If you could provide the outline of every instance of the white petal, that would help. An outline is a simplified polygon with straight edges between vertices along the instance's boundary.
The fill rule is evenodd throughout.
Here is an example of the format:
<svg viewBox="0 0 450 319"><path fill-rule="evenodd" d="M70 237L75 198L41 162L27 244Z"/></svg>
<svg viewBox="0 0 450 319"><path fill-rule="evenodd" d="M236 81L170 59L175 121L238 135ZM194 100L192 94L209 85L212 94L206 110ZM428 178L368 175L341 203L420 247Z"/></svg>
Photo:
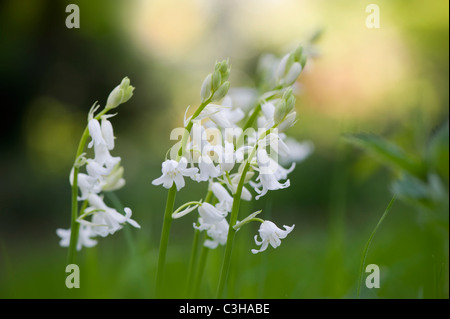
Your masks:
<svg viewBox="0 0 450 319"><path fill-rule="evenodd" d="M217 198L220 202L226 201L231 202L233 202L233 198L231 196L228 192L220 183L215 182L211 184L211 189L213 193Z"/></svg>
<svg viewBox="0 0 450 319"><path fill-rule="evenodd" d="M183 176L181 174L177 174L173 179L176 185L177 189L177 191L178 191L185 186L185 182Z"/></svg>
<svg viewBox="0 0 450 319"><path fill-rule="evenodd" d="M253 249L250 251L254 254L258 254L256 253L262 252L266 250L268 246L268 242L266 241L265 240L262 244L261 248L259 250Z"/></svg>
<svg viewBox="0 0 450 319"><path fill-rule="evenodd" d="M217 248L219 243L216 241L210 240L208 239L204 241L204 246L208 248L213 249Z"/></svg>
<svg viewBox="0 0 450 319"><path fill-rule="evenodd" d="M136 228L141 228L141 227L137 222L132 219L131 220L132 210L130 208L126 207L124 209L126 216L126 221L131 225Z"/></svg>
<svg viewBox="0 0 450 319"><path fill-rule="evenodd" d="M100 124L97 119L91 119L88 123L88 127L89 133L92 139L92 141L87 145L90 149L93 145L106 144L102 135Z"/></svg>
<svg viewBox="0 0 450 319"><path fill-rule="evenodd" d="M102 134L105 141L108 149L111 150L114 148L114 137L113 128L111 122L104 117L102 117L101 128Z"/></svg>

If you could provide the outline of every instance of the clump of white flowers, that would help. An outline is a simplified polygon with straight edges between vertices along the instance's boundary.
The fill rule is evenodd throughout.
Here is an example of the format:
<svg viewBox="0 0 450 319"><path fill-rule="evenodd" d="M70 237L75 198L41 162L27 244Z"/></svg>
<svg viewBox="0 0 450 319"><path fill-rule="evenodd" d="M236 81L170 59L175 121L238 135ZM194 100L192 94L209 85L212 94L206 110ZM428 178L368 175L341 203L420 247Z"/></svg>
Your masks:
<svg viewBox="0 0 450 319"><path fill-rule="evenodd" d="M283 239L293 230L294 226L284 226L285 230L278 228L273 222L256 218L253 214L238 222L238 216L240 199L250 201L253 197L251 190L255 192L256 201L270 191L286 188L291 185L288 175L294 170L296 163L306 158L314 150L311 142L300 143L291 137L286 136L285 131L296 122L295 100L296 82L306 63L306 57L301 46L279 59L264 59L259 69L264 78L259 89L245 88L230 89L228 78L230 73L230 65L228 59L215 64L214 71L204 79L200 92L201 104L193 114L188 117L189 108L185 111L184 132L181 141L174 146L170 152L171 156L162 163L162 176L152 181L154 185L161 185L169 190L160 250L160 267L164 267L164 260L171 219L179 218L195 210L199 213L198 221L193 225L196 231L205 232L203 245L211 249L221 245L227 245L218 292L220 296L228 267L231 245L235 232L246 223L252 221L262 222L259 231L260 241L255 237L256 244L261 245L260 250L252 249L253 253L264 251L270 243L273 248L278 247ZM185 185L185 177L199 183L206 182L208 186L204 200L185 203L173 212L176 191L180 191ZM282 167L281 162L290 166Z"/></svg>
<svg viewBox="0 0 450 319"><path fill-rule="evenodd" d="M87 127L81 139L75 162L70 174L70 183L72 187L72 224L70 229L57 229L57 235L61 237L60 246L80 250L83 246L90 247L97 245L97 240L93 239L98 236L105 237L114 233L122 228L124 224L128 223L134 227L140 228L139 224L131 218L132 212L129 207L124 208L124 214L106 204L101 193L105 191L113 191L121 188L126 184L123 176L124 170L121 164L121 158L112 156L110 152L114 149L115 139L112 125L109 119L117 114L106 114L110 110L116 108L130 99L133 93L134 87L130 85L130 79L124 78L121 83L110 93L105 108L95 116L100 106L95 103L89 112ZM83 151L88 137L92 138L87 147L93 149L94 157L89 159ZM83 202L79 213L77 201ZM80 172L81 167L85 167L86 173Z"/></svg>

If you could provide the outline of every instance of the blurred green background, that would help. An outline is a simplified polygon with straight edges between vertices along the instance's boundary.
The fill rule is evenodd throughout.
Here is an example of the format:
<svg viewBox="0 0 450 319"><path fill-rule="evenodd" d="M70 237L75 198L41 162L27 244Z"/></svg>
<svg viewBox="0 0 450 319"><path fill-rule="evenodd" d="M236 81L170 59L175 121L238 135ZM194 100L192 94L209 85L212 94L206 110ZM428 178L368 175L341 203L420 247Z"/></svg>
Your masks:
<svg viewBox="0 0 450 319"><path fill-rule="evenodd" d="M251 86L258 59L265 52L282 55L319 30L324 33L316 45L317 57L310 61L299 79L302 90L296 106L300 121L287 133L299 140L312 140L316 151L290 175L290 189L272 192L257 201L243 205L241 214L263 208L264 216L279 225L297 225L280 247L257 255L251 254L258 225L252 224L237 234L226 296L236 298L356 298L360 263L364 246L392 196L390 186L397 174L341 139L344 133L371 132L394 142L412 154L421 154L434 131L448 120L449 90L449 3L445 1L375 1L380 9L380 29L366 28L366 2L345 0L331 1L270 0L228 1L209 0L89 1L11 0L0 3L0 84L3 109L0 146L0 298L152 298L160 233L166 194L165 189L151 185L153 179L160 176L161 163L172 142L168 139L171 129L182 125L185 107L198 105L201 82L217 60L229 57L232 65L231 87ZM108 93L127 75L136 89L133 98L118 109L119 115L112 119L117 139L113 155L122 157L127 185L116 193L124 205L133 208L133 218L142 225L140 231L126 227L115 235L100 239L97 247L79 252L81 288L68 292L64 285L67 249L59 247L55 228L68 228L70 220L70 196L69 173L90 106L97 101L104 106ZM379 289L361 288L363 298L448 298L448 209L438 213L447 215L447 225L441 228L428 221L426 210L398 199L375 235L366 262L380 265L381 285ZM193 215L173 222L167 260L167 297L182 298L193 234ZM224 249L220 247L209 254L199 297L214 297ZM176 204L198 199L206 185L190 182L178 195ZM80 7L80 29L67 29L65 8L71 2Z"/></svg>

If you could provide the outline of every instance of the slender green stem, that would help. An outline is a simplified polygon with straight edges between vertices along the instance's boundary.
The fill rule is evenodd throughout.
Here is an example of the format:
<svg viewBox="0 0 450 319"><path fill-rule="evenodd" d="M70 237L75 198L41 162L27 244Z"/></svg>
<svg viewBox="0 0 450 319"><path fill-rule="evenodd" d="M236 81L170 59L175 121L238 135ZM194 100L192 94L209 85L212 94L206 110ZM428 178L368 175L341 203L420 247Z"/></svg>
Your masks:
<svg viewBox="0 0 450 319"><path fill-rule="evenodd" d="M230 220L228 233L227 238L226 248L221 272L219 280L219 284L217 292L217 298L222 298L224 288L229 268L233 242L236 231L232 226L236 223L238 215L239 209L242 190L245 181L245 177L250 165L248 160L245 165L235 193L233 198L233 202Z"/></svg>
<svg viewBox="0 0 450 319"><path fill-rule="evenodd" d="M203 245L202 248L200 256L198 268L197 269L196 276L193 289L193 295L191 295L195 298L197 296L199 287L201 282L202 276L203 275L209 250L211 250L209 248Z"/></svg>
<svg viewBox="0 0 450 319"><path fill-rule="evenodd" d="M261 104L258 104L254 109L252 113L249 118L248 118L246 123L244 124L243 131L244 131L253 125L258 115L261 110Z"/></svg>
<svg viewBox="0 0 450 319"><path fill-rule="evenodd" d="M169 237L172 219L172 215L175 202L176 190L176 186L174 185L169 189L167 199L162 230L160 243L156 277L156 292L157 296L161 296L162 291L161 291L163 280L163 275L164 271L168 240ZM193 121L210 102L212 97L201 103L189 121L184 132L177 155L177 161L179 161L183 154L183 151L186 146L193 124Z"/></svg>
<svg viewBox="0 0 450 319"><path fill-rule="evenodd" d="M264 220L260 218L253 218L249 220L252 221L257 221L261 223L264 223Z"/></svg>
<svg viewBox="0 0 450 319"><path fill-rule="evenodd" d="M246 135L245 133L247 129L248 129L253 126L254 123L261 110L261 106L259 103L254 109L252 113L249 117L244 125L242 134L239 137L236 142L236 144L235 146L237 150L244 142L244 139Z"/></svg>
<svg viewBox="0 0 450 319"><path fill-rule="evenodd" d="M187 282L186 286L185 295L188 296L192 290L193 274L197 257L198 249L198 245L200 233L199 229L195 229L194 233L194 237L191 251L191 255L188 269Z"/></svg>
<svg viewBox="0 0 450 319"><path fill-rule="evenodd" d="M78 180L79 166L77 165L77 161L83 152L86 143L89 136L89 131L88 126L86 126L81 137L78 147L73 168L72 196L71 207L71 233L69 246L68 253L68 264L74 264L76 261L76 255L77 251L76 248L78 240L80 224L76 221L78 217ZM99 119L103 115L110 110L106 108L96 116L95 119Z"/></svg>
<svg viewBox="0 0 450 319"><path fill-rule="evenodd" d="M382 222L385 218L391 209L395 201L396 197L395 193L392 198L380 219L371 234L364 248L361 261L360 268L360 273L357 292L357 297L360 298L360 291L363 279L364 266L365 266L367 256L370 245L375 234Z"/></svg>
<svg viewBox="0 0 450 319"><path fill-rule="evenodd" d="M252 159L255 155L258 147L258 142L257 142L249 156L247 160L245 165L235 193L233 197L233 202L228 232L224 258L217 291L217 298L222 298L225 285L230 265L231 255L233 242L236 231L233 226L236 224L238 217L239 210L242 191L245 181L246 175L250 167L250 163ZM270 133L271 129L269 129L259 137L258 141L264 138Z"/></svg>
<svg viewBox="0 0 450 319"><path fill-rule="evenodd" d="M210 98L204 101L197 109L192 116L187 125L184 132L177 155L177 161L182 157L185 146L186 148L187 141L188 139L195 119L201 112L211 101L212 97L210 97Z"/></svg>
<svg viewBox="0 0 450 319"><path fill-rule="evenodd" d="M190 296L193 290L192 286L194 278L194 270L198 252L198 244L200 233L199 229L195 229L193 244L191 251L191 255L189 264L186 289L186 296ZM205 203L209 203L213 197L213 193L211 189L209 189L205 197L204 201Z"/></svg>
<svg viewBox="0 0 450 319"><path fill-rule="evenodd" d="M157 297L161 297L163 280L165 261L170 230L172 219L172 215L176 194L176 185L174 184L169 190L166 205L161 236L159 253L157 269L156 278L156 291Z"/></svg>
<svg viewBox="0 0 450 319"><path fill-rule="evenodd" d="M77 248L78 237L80 224L79 224L76 219L78 218L76 217L80 215L77 211L75 215L75 220L73 220L74 216L72 214L71 227L71 236L70 240L68 260L68 264L74 264L76 256ZM89 201L85 200L82 205L80 209L80 213L82 214L86 208ZM75 230L73 227L75 224ZM74 243L72 243L72 240L74 240ZM72 237L72 233L74 234ZM78 208L77 206L76 209Z"/></svg>

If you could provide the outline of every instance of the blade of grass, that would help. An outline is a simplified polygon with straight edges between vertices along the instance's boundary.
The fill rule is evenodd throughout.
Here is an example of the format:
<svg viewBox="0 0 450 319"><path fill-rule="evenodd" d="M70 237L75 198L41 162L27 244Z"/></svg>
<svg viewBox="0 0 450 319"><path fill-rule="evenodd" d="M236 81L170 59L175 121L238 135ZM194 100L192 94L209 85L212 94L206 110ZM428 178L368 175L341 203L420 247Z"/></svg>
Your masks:
<svg viewBox="0 0 450 319"><path fill-rule="evenodd" d="M395 201L396 197L395 193L383 214L372 232L364 248L361 261L359 279L357 293L357 298L360 298L360 294L362 283L363 277L364 267L368 253L371 243L375 234L382 222L385 218L391 209Z"/></svg>

